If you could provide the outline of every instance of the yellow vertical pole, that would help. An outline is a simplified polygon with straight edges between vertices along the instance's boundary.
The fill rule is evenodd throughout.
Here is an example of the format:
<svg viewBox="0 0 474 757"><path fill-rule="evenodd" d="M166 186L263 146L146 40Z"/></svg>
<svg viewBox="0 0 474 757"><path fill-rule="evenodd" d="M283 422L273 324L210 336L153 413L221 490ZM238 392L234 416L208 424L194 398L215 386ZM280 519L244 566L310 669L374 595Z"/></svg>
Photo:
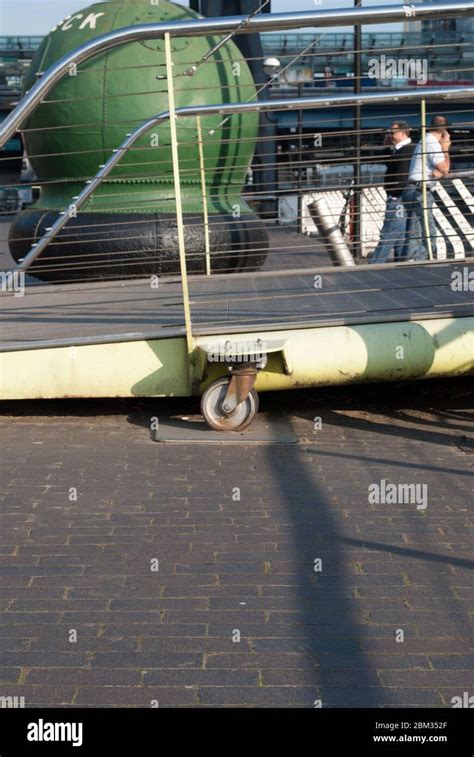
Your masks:
<svg viewBox="0 0 474 757"><path fill-rule="evenodd" d="M429 257L431 262L433 259L432 246L428 214L427 175L427 159L426 136L426 100L422 98L421 105L422 144L422 191L423 217Z"/></svg>
<svg viewBox="0 0 474 757"><path fill-rule="evenodd" d="M192 356L194 348L190 307L184 230L179 161L179 146L177 132L177 121L175 101L171 44L171 35L167 31L164 36L168 94L168 105L170 116L170 126L173 172L175 194L179 255L183 300L187 346L189 358L189 370L190 390L192 390Z"/></svg>
<svg viewBox="0 0 474 757"><path fill-rule="evenodd" d="M200 116L197 116L197 126L201 180L203 207L205 234L205 251L206 273L207 275L211 275L210 242L209 217L207 203L207 191L205 175L205 169L203 145L203 140L202 125Z"/></svg>

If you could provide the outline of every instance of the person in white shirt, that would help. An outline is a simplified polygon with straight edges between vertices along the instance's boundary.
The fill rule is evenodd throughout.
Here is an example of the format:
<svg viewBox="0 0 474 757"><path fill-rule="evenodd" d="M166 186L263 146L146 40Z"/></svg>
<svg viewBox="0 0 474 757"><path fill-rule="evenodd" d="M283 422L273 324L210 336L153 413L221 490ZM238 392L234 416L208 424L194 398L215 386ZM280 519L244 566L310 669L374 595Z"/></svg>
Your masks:
<svg viewBox="0 0 474 757"><path fill-rule="evenodd" d="M446 116L437 116L432 119L429 131L426 136L426 150L424 156L422 141L419 142L414 151L409 170L408 185L402 194L402 198L407 218L407 233L406 242L401 254L401 260L428 260L428 251L430 243L433 255L436 255L436 229L433 213L433 202L432 190L437 180L449 174L450 168L450 157L449 152L451 144L450 136L447 130L449 124ZM423 162L424 160L427 189L427 202L428 234L426 227L423 200Z"/></svg>

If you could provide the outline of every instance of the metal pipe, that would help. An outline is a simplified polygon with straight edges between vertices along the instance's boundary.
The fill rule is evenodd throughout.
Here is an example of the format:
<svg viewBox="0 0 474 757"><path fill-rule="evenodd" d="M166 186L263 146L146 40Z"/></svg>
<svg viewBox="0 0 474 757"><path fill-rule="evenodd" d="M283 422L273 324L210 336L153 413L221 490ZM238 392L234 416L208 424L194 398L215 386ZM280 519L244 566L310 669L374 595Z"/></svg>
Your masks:
<svg viewBox="0 0 474 757"><path fill-rule="evenodd" d="M448 175L442 178L450 180L457 179L470 178L474 178L474 169L467 169L465 170L455 171L448 174Z"/></svg>
<svg viewBox="0 0 474 757"><path fill-rule="evenodd" d="M466 96L467 94L474 95L474 85L449 89L443 88L427 88L422 90L367 94L358 96L350 95L341 95L329 97L314 97L243 103L235 103L204 106L193 106L178 108L175 113L176 117L194 117L219 114L224 115L258 111L289 110L298 108L303 109L328 107L332 105L354 105L357 100L363 103L408 101L426 97L433 99L453 99ZM63 211L55 222L46 232L39 242L32 246L31 250L18 266L17 270L26 270L66 224L70 217L80 209L91 195L98 188L137 140L150 129L170 119L170 112L166 111L146 121L132 133L128 134L121 146L115 150L93 179L88 181L80 194L73 198L74 202L68 211Z"/></svg>
<svg viewBox="0 0 474 757"><path fill-rule="evenodd" d="M187 350L190 359L194 349L192 333L192 327L186 257L185 240L179 160L179 154L175 100L175 94L173 78L173 66L171 42L171 34L165 33L165 47L166 69L168 81L168 102L170 117L170 129L174 184L176 207L176 215L181 282L183 298L183 304L186 332ZM188 364L190 386L192 386L191 358Z"/></svg>
<svg viewBox="0 0 474 757"><path fill-rule="evenodd" d="M433 255L431 235L428 214L428 199L427 176L427 162L428 158L427 154L426 131L426 100L423 98L421 102L421 124L422 130L421 134L422 140L422 194L423 216L423 222L429 260L433 261ZM421 241L423 240L423 233Z"/></svg>
<svg viewBox="0 0 474 757"><path fill-rule="evenodd" d="M242 343L253 341L256 334L267 344L276 339L284 343L291 358L292 374L285 374L280 367L261 371L256 386L258 392L315 386L350 384L357 382L385 381L474 374L474 317L436 318L398 321L367 323L309 327L301 323L282 329L269 330L260 325L247 332L235 328L235 341ZM127 335L122 335L120 340L97 347L89 345L59 348L52 343L19 349L15 346L3 348L0 354L0 399L22 399L88 397L188 396L189 390L186 374L186 347L184 338L147 340L127 341ZM218 324L211 337L197 336L196 346L203 348L226 341L231 331ZM406 346L406 360L396 360L400 344ZM199 393L195 384L192 391ZM213 367L208 363L207 372Z"/></svg>
<svg viewBox="0 0 474 757"><path fill-rule="evenodd" d="M197 120L197 127L198 145L200 168L202 197L205 241L205 265L206 275L211 276L210 234L206 177L204 155L202 125L201 119L198 115Z"/></svg>
<svg viewBox="0 0 474 757"><path fill-rule="evenodd" d="M347 267L356 265L354 258L349 249L342 234L329 209L326 199L323 197L319 197L307 206L309 211L325 243L329 255L334 264Z"/></svg>
<svg viewBox="0 0 474 757"><path fill-rule="evenodd" d="M299 234L303 232L303 160L304 144L303 140L304 130L304 121L303 123L304 114L303 109L300 107L298 111L298 144L297 167L297 190L298 194L297 199L297 230ZM298 82L298 98L301 100L303 96L303 82Z"/></svg>
<svg viewBox="0 0 474 757"><path fill-rule="evenodd" d="M115 30L99 36L67 54L57 61L31 89L3 123L0 133L0 149L8 141L53 87L68 73L72 74L79 64L109 49L128 43L148 39L164 38L165 33L178 37L201 36L232 33L244 34L313 27L351 26L401 22L415 17L419 20L434 18L461 18L474 15L474 4L449 0L448 2L428 3L420 5L381 6L366 8L299 12L256 16L243 26L246 17L242 16L179 21L156 24L144 24Z"/></svg>
<svg viewBox="0 0 474 757"><path fill-rule="evenodd" d="M352 226L353 232L352 245L353 255L356 260L360 260L362 249L361 243L362 233L362 192L361 139L362 111L360 101L355 105L354 114L354 148L355 152L353 210L353 221ZM354 28L354 95L360 95L362 91L362 27L358 23ZM362 0L354 0L354 7L361 8Z"/></svg>

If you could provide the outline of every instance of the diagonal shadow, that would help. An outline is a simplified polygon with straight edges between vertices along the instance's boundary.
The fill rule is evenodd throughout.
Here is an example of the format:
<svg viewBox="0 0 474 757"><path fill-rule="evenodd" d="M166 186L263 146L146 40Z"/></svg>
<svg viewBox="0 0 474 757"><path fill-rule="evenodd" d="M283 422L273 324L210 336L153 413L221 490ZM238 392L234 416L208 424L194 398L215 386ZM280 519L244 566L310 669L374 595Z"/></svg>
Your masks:
<svg viewBox="0 0 474 757"><path fill-rule="evenodd" d="M384 411L382 420L355 417L328 409L325 413L325 421L330 424L338 426L342 424L346 427L366 432L374 432L386 436L401 436L411 440L423 442L429 441L432 443L453 445L455 438L453 431L472 432L473 428L472 421L466 413L465 417L466 425L445 425L441 421L437 422L433 421L425 423L424 419L412 417L407 413L393 411L388 414ZM417 428L422 425L428 425L429 429ZM393 419L393 423L387 422L387 416ZM401 424L411 423L411 426Z"/></svg>
<svg viewBox="0 0 474 757"><path fill-rule="evenodd" d="M404 469L426 471L438 473L443 472L452 475L472 477L472 471L466 471L459 469L447 468L440 466L433 465L433 466L422 463L407 462L406 460L397 460L365 455L347 454L339 452L332 452L323 450L318 447L317 452L319 456L336 460L345 459L351 461L357 460L365 464L369 463L399 467Z"/></svg>
<svg viewBox="0 0 474 757"><path fill-rule="evenodd" d="M345 537L342 541L352 546L358 546L367 548L371 550L385 552L406 557L410 559L417 559L423 562L429 562L458 567L474 571L474 560L459 558L452 555L440 555L422 550L393 546L371 541L362 541ZM463 605L453 596L450 584L444 573L436 574L436 594L443 597L445 608L449 610L452 621L455 625L460 636L467 639L472 637L473 633L471 617ZM426 535L424 522L414 519L411 524L412 535L417 535L420 541Z"/></svg>
<svg viewBox="0 0 474 757"><path fill-rule="evenodd" d="M423 550L399 547L389 544L385 544L369 540L355 539L348 537L342 537L341 542L354 546L366 548L376 551L380 551L426 561L451 565L474 570L474 560L470 560L456 557L453 555L441 555Z"/></svg>
<svg viewBox="0 0 474 757"><path fill-rule="evenodd" d="M343 563L348 560L343 548L344 540L338 529L337 514L326 496L318 486L315 473L308 468L308 460L303 459L304 451L301 447L275 448L269 447L267 454L268 463L285 504L294 542L293 555L297 571L300 612L305 629L306 648L316 665L312 677L315 688L319 692L323 704L331 697L329 690L340 686L343 677L343 690L361 689L361 707L382 707L385 701L384 692L367 656L362 649L360 634L360 621L354 613L354 601L348 597L350 577L344 574ZM319 557L323 562L323 572L319 574L314 573L314 560ZM342 668L336 658L342 656L350 656L350 667ZM342 638L334 638L335 627L345 630ZM303 532L305 540L302 548L299 544L299 536ZM331 579L326 581L324 569ZM331 665L331 661L336 662L335 669ZM286 475L289 468L291 475Z"/></svg>

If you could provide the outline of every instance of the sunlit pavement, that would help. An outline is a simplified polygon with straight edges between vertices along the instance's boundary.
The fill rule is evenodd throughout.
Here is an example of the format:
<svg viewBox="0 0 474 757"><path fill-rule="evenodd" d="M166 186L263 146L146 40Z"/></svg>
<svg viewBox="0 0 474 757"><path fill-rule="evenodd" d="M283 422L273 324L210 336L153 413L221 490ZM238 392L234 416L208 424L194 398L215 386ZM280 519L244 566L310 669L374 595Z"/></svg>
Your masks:
<svg viewBox="0 0 474 757"><path fill-rule="evenodd" d="M300 440L296 445L162 445L150 441L150 418L199 412L195 401L94 401L9 403L1 405L1 581L2 639L0 696L24 696L26 706L275 706L279 707L452 706L451 698L474 692L472 615L474 594L472 542L474 469L472 379L277 394L260 398L265 418L288 416ZM403 501L403 484L415 485L416 501Z"/></svg>

